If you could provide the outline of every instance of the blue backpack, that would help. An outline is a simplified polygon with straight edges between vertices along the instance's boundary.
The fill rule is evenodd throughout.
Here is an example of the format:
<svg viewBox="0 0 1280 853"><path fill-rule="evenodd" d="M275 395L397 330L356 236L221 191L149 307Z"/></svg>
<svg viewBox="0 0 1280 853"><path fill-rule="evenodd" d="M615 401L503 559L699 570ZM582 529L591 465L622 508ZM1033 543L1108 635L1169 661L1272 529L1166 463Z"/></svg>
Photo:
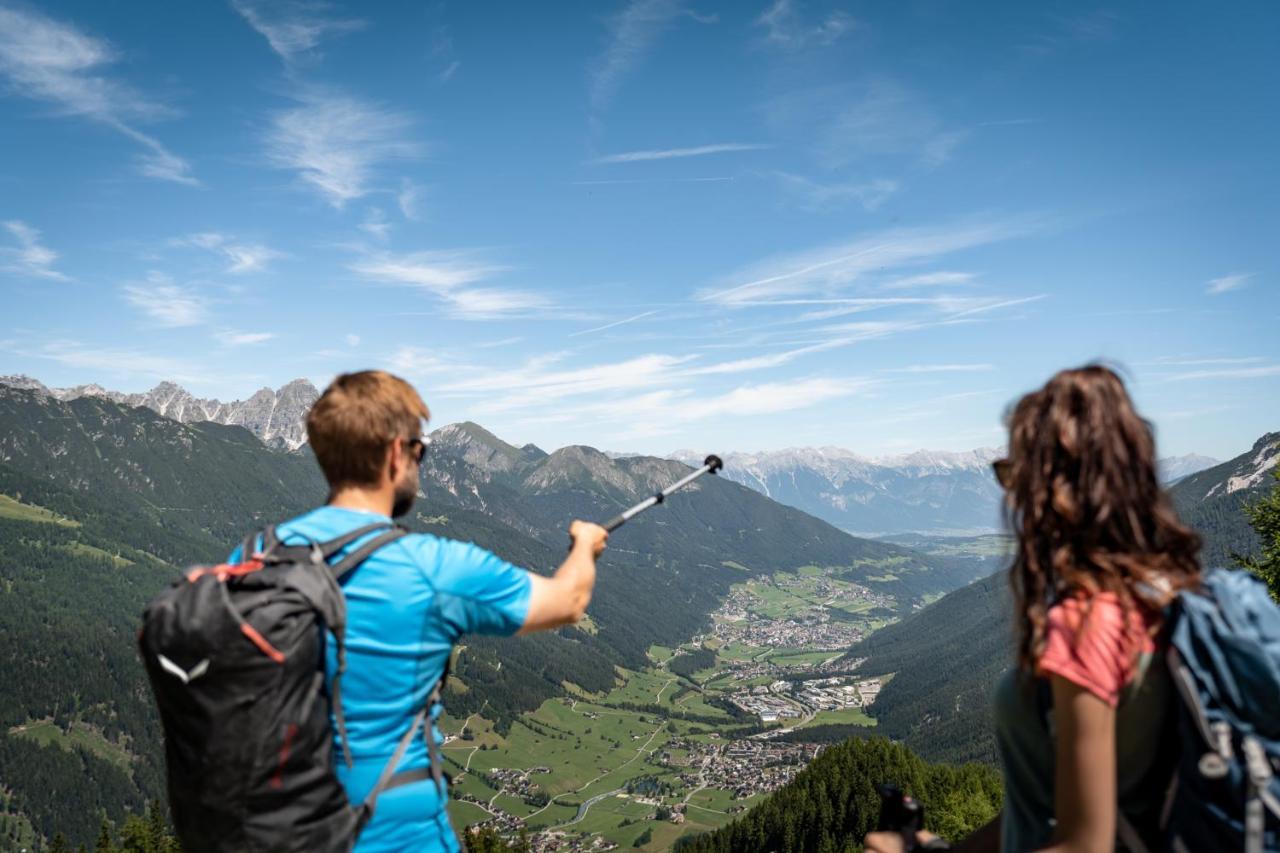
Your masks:
<svg viewBox="0 0 1280 853"><path fill-rule="evenodd" d="M1242 850L1249 853L1280 850L1280 611L1261 582L1244 571L1214 570L1205 575L1201 590L1181 594L1176 603L1167 665L1181 698L1178 714L1179 762L1164 814L1166 848L1173 851Z"/></svg>

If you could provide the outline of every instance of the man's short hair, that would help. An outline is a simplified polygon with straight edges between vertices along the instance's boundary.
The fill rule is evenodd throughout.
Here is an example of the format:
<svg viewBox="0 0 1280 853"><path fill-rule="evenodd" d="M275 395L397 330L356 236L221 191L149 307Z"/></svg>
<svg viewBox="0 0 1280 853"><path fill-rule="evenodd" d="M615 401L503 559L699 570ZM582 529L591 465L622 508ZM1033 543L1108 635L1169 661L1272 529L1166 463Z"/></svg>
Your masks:
<svg viewBox="0 0 1280 853"><path fill-rule="evenodd" d="M371 486L378 483L390 444L398 438L418 438L429 413L427 406L409 382L386 372L373 370L342 374L336 377L311 408L306 421L308 439L319 464L331 488L349 485Z"/></svg>

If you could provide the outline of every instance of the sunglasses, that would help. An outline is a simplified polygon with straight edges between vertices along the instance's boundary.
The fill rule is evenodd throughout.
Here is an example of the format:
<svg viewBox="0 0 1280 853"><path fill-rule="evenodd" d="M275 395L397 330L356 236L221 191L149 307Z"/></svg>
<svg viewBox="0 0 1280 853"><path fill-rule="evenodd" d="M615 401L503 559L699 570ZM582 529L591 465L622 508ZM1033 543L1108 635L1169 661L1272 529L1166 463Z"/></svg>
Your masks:
<svg viewBox="0 0 1280 853"><path fill-rule="evenodd" d="M427 445L429 445L431 440L428 436L423 436L419 437L405 439L405 446L414 458L415 464L420 465L425 455Z"/></svg>
<svg viewBox="0 0 1280 853"><path fill-rule="evenodd" d="M1011 488L1013 481L1013 474L1012 463L1007 457L993 461L992 467L996 480L1003 488L1007 489Z"/></svg>

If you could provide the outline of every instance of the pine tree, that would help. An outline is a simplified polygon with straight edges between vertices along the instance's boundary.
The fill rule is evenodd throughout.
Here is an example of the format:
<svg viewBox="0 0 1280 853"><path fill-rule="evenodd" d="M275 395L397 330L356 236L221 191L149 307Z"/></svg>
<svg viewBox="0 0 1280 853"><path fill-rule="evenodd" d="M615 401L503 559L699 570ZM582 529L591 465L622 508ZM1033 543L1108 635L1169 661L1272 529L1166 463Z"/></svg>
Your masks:
<svg viewBox="0 0 1280 853"><path fill-rule="evenodd" d="M101 821L99 834L94 847L94 853L118 853L113 843L110 824L105 817Z"/></svg>
<svg viewBox="0 0 1280 853"><path fill-rule="evenodd" d="M63 833L59 832L52 839L49 849L49 853L71 853L71 849L67 840Z"/></svg>
<svg viewBox="0 0 1280 853"><path fill-rule="evenodd" d="M1244 511L1251 525L1262 542L1261 554L1257 557L1233 556L1236 563L1264 581L1267 585L1273 598L1280 603L1280 467L1275 470L1276 484L1268 494L1245 506Z"/></svg>

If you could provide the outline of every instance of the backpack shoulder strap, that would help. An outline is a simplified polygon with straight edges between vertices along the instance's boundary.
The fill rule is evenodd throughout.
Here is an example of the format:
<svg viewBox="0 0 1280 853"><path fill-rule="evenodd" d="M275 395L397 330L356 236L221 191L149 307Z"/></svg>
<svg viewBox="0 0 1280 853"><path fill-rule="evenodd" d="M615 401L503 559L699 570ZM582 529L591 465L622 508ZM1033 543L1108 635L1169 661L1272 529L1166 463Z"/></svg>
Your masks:
<svg viewBox="0 0 1280 853"><path fill-rule="evenodd" d="M340 581L350 572L358 567L375 552L386 545L407 535L410 531L396 524L345 556L339 561L331 566L332 574ZM386 525L377 525L367 529L363 528L355 532L360 536L348 534L349 538L343 546L374 530L386 527Z"/></svg>
<svg viewBox="0 0 1280 853"><path fill-rule="evenodd" d="M254 530L245 537L240 547L240 563L245 562L253 558L255 554L268 550L271 544L277 542L274 525L270 525L265 528Z"/></svg>
<svg viewBox="0 0 1280 853"><path fill-rule="evenodd" d="M375 531L400 529L396 525L385 522L374 522L357 528L342 535L318 544L323 559L328 560L350 544Z"/></svg>
<svg viewBox="0 0 1280 853"><path fill-rule="evenodd" d="M362 828L372 817L378 797L387 790L432 778L442 801L445 795L446 782L441 755L432 730L431 708L442 701L441 693L448 674L449 665L446 660L445 670L430 692L425 704L416 714L409 729L402 737L395 752L385 765L376 783L365 798L359 810L358 827ZM395 770L421 726L429 754L429 767L399 772Z"/></svg>
<svg viewBox="0 0 1280 853"><path fill-rule="evenodd" d="M352 768L353 760L347 735L344 711L341 698L341 680L346 668L345 649L345 624L330 626L334 636L337 667L331 685L331 696L337 732L342 748L344 758L348 768ZM378 549L408 534L406 529L396 525L366 543L330 567L333 578L338 581L360 565ZM362 528L357 532L362 535L373 531ZM360 537L349 535L348 543ZM386 526L380 523L372 528L379 529ZM393 760L392 766L399 761L398 757Z"/></svg>

